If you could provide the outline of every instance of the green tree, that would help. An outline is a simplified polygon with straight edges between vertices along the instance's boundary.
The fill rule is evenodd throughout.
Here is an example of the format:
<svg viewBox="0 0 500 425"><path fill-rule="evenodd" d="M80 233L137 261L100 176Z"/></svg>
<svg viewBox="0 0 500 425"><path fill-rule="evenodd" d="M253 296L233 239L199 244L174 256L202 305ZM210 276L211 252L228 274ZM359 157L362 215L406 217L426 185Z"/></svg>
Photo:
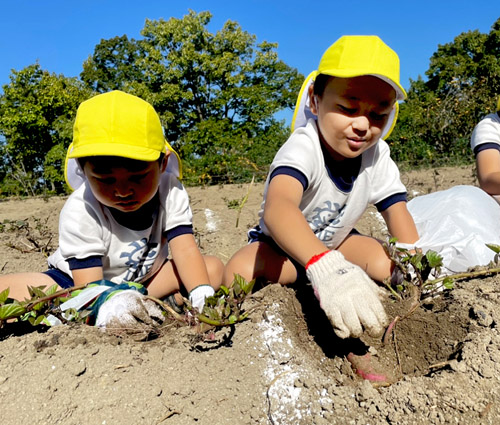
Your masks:
<svg viewBox="0 0 500 425"><path fill-rule="evenodd" d="M430 59L430 66L426 73L427 82L421 78L411 82L407 101L401 105L400 119L393 134L390 139L396 159L417 162L421 160L432 160L446 156L456 157L463 160L471 158L469 143L470 136L474 127L481 118L495 109L496 100L500 92L500 18L493 25L489 34L483 34L476 30L465 32L457 36L452 42L440 46Z"/></svg>
<svg viewBox="0 0 500 425"><path fill-rule="evenodd" d="M9 194L14 193L32 195L41 190L63 191L63 181L62 164L64 163L65 151L71 140L72 132L72 125L78 104L90 96L90 92L77 78L69 78L44 71L37 63L18 71L12 71L9 84L3 86L3 93L0 97L0 148L3 160L0 164L0 177L2 177L2 192Z"/></svg>
<svg viewBox="0 0 500 425"><path fill-rule="evenodd" d="M93 55L84 62L81 77L84 83L95 91L101 93L113 90L127 90L127 86L129 82L142 82L143 74L139 66L140 62L145 58L145 52L141 47L141 43L133 39L129 40L127 36L123 35L112 38L108 40L103 40L95 47Z"/></svg>
<svg viewBox="0 0 500 425"><path fill-rule="evenodd" d="M228 21L214 35L207 28L212 16L209 12L196 13L191 11L181 19L173 18L167 20L147 20L142 31L143 40L128 42L122 38L103 41L97 46L93 57L88 60L81 77L90 87L98 89L122 88L151 102L159 113L166 130L166 136L180 153L185 165L186 179L192 183L207 182L212 183L238 181L268 165L277 148L285 139L288 133L284 123L276 119L276 112L293 107L303 76L279 59L276 50L278 44L265 41L257 44L256 37L243 30L236 22ZM113 72L101 72L97 64L111 67ZM101 86L97 86L96 75L100 75ZM110 59L105 52L113 52ZM128 60L133 57L133 64Z"/></svg>

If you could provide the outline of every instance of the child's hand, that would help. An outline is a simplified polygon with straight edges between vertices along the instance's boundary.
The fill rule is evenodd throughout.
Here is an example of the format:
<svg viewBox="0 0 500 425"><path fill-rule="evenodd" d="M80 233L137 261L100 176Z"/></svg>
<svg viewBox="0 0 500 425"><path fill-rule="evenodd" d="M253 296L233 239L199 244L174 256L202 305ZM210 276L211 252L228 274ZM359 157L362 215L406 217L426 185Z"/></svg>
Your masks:
<svg viewBox="0 0 500 425"><path fill-rule="evenodd" d="M202 312L203 308L205 304L205 299L208 297L213 296L215 292L212 286L206 284L198 286L189 292L189 297L192 306L198 310L198 312Z"/></svg>
<svg viewBox="0 0 500 425"><path fill-rule="evenodd" d="M153 319L162 322L164 318L160 309L153 301L146 299L144 295L135 290L125 290L118 293L102 304L99 310L96 320L96 326L104 328L111 328L134 329L138 327L143 328L144 324L149 325L153 325L158 324Z"/></svg>
<svg viewBox="0 0 500 425"><path fill-rule="evenodd" d="M332 324L335 332L340 338L355 337L361 336L364 327L370 335L376 336L382 333L387 322L387 317L379 297L382 291L360 267L347 261L339 251L332 250L325 254L315 261L310 261L306 267L307 275L312 284L316 296L320 302L321 307L325 312Z"/></svg>

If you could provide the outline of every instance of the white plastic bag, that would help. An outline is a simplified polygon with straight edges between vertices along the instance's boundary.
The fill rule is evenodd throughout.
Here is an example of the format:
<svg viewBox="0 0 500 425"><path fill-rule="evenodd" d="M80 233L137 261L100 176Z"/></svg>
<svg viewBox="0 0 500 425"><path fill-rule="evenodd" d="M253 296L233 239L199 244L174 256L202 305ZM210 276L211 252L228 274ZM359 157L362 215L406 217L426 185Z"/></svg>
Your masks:
<svg viewBox="0 0 500 425"><path fill-rule="evenodd" d="M478 187L463 185L417 197L408 202L408 208L415 221L420 237L418 241L410 245L422 248L424 252L431 249L439 253L443 258L444 266L452 273L464 271L473 266L486 265L492 260L495 254L484 244L489 243L500 244L500 205L489 195Z"/></svg>

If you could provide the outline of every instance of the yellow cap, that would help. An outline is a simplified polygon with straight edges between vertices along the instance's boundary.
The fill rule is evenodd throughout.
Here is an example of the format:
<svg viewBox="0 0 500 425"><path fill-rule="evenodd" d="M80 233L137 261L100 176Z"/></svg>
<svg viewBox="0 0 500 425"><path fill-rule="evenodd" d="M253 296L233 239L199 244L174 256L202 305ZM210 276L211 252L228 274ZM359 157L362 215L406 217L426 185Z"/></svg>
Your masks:
<svg viewBox="0 0 500 425"><path fill-rule="evenodd" d="M497 104L497 111L500 112L500 96L499 96Z"/></svg>
<svg viewBox="0 0 500 425"><path fill-rule="evenodd" d="M98 95L86 101L82 102L78 109L74 126L73 141L68 148L65 164L65 179L70 188L76 190L86 179L76 158L92 156L117 156L149 162L156 161L162 153L171 152L175 155L169 157L166 171L182 179L182 166L181 161L177 153L164 138L163 129L156 111L149 103L135 96L119 91L113 91L104 94Z"/></svg>
<svg viewBox="0 0 500 425"><path fill-rule="evenodd" d="M137 160L152 162L158 159L161 153L166 152L163 130L157 113L149 103L135 96L119 91L113 91L93 97L82 103L78 109L73 131L72 151L68 153L68 158L76 158L92 156L119 156Z"/></svg>
<svg viewBox="0 0 500 425"><path fill-rule="evenodd" d="M397 100L404 100L406 97L406 93L399 81L400 67L398 55L377 36L342 36L326 50L322 57L318 68L317 73L343 78L349 78L367 75L372 75L377 77L388 83L395 89Z"/></svg>

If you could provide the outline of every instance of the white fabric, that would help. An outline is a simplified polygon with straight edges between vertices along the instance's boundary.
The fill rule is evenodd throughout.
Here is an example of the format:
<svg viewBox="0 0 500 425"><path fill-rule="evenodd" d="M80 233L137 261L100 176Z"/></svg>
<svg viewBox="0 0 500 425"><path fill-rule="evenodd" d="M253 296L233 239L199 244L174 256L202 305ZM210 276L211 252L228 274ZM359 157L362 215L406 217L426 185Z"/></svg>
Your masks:
<svg viewBox="0 0 500 425"><path fill-rule="evenodd" d="M189 295L189 299L193 308L195 308L200 312L202 311L205 304L205 301L207 297L213 296L215 292L212 286L208 285L200 285L192 290Z"/></svg>
<svg viewBox="0 0 500 425"><path fill-rule="evenodd" d="M379 298L383 292L360 267L347 261L339 251L332 250L323 256L307 268L307 275L312 284L315 294L332 325L336 334L341 338L360 337L364 328L371 336L379 336L387 323L387 317L381 302Z"/></svg>
<svg viewBox="0 0 500 425"><path fill-rule="evenodd" d="M95 299L101 294L112 287L104 285L99 285L95 286L88 287L84 289L77 295L69 299L59 306L60 310L64 312L65 311L71 309L79 310L86 305L91 301Z"/></svg>
<svg viewBox="0 0 500 425"><path fill-rule="evenodd" d="M500 145L500 117L497 113L489 114L478 123L473 131L471 138L471 147L473 151L477 146L482 144L489 143L495 143Z"/></svg>
<svg viewBox="0 0 500 425"><path fill-rule="evenodd" d="M446 273L452 273L464 271L473 266L485 265L492 261L495 253L487 247L486 243L500 245L500 206L485 192L479 188L472 186L456 186L450 189L417 197L408 202L408 209L416 224L420 239L413 244L402 245L409 248L419 247L425 252L430 249L439 253L443 258Z"/></svg>
<svg viewBox="0 0 500 425"><path fill-rule="evenodd" d="M154 325L155 323L152 318L163 321L163 316L160 308L153 302L137 291L133 290L125 290L114 295L100 307L96 320L95 326L102 328L125 329L131 329L142 328L146 325Z"/></svg>
<svg viewBox="0 0 500 425"><path fill-rule="evenodd" d="M276 168L282 166L292 167L300 171L307 177L309 184L304 193L299 207L316 236L329 248L333 249L337 247L351 231L366 209L369 204L376 204L394 194L407 192L405 186L401 183L399 171L396 165L390 157L389 147L385 141L381 140L362 154L362 160L360 170L351 192L345 193L338 189L329 176L326 167L315 121L310 119L307 125L296 130L276 154L270 169L270 173ZM262 219L269 182L268 176L264 191L264 199L259 214L260 220L259 224L265 234L271 236Z"/></svg>
<svg viewBox="0 0 500 425"><path fill-rule="evenodd" d="M125 281L142 282L158 271L168 256L168 245L163 233L178 226L192 224L192 214L187 193L177 177L169 173L162 173L159 191L160 205L153 224L145 230L133 230L120 225L113 217L109 209L101 205L95 198L86 183L70 195L61 212L59 223L59 249L47 259L50 265L72 276L67 260L71 258L83 259L93 256L102 256L104 279L117 283Z"/></svg>

